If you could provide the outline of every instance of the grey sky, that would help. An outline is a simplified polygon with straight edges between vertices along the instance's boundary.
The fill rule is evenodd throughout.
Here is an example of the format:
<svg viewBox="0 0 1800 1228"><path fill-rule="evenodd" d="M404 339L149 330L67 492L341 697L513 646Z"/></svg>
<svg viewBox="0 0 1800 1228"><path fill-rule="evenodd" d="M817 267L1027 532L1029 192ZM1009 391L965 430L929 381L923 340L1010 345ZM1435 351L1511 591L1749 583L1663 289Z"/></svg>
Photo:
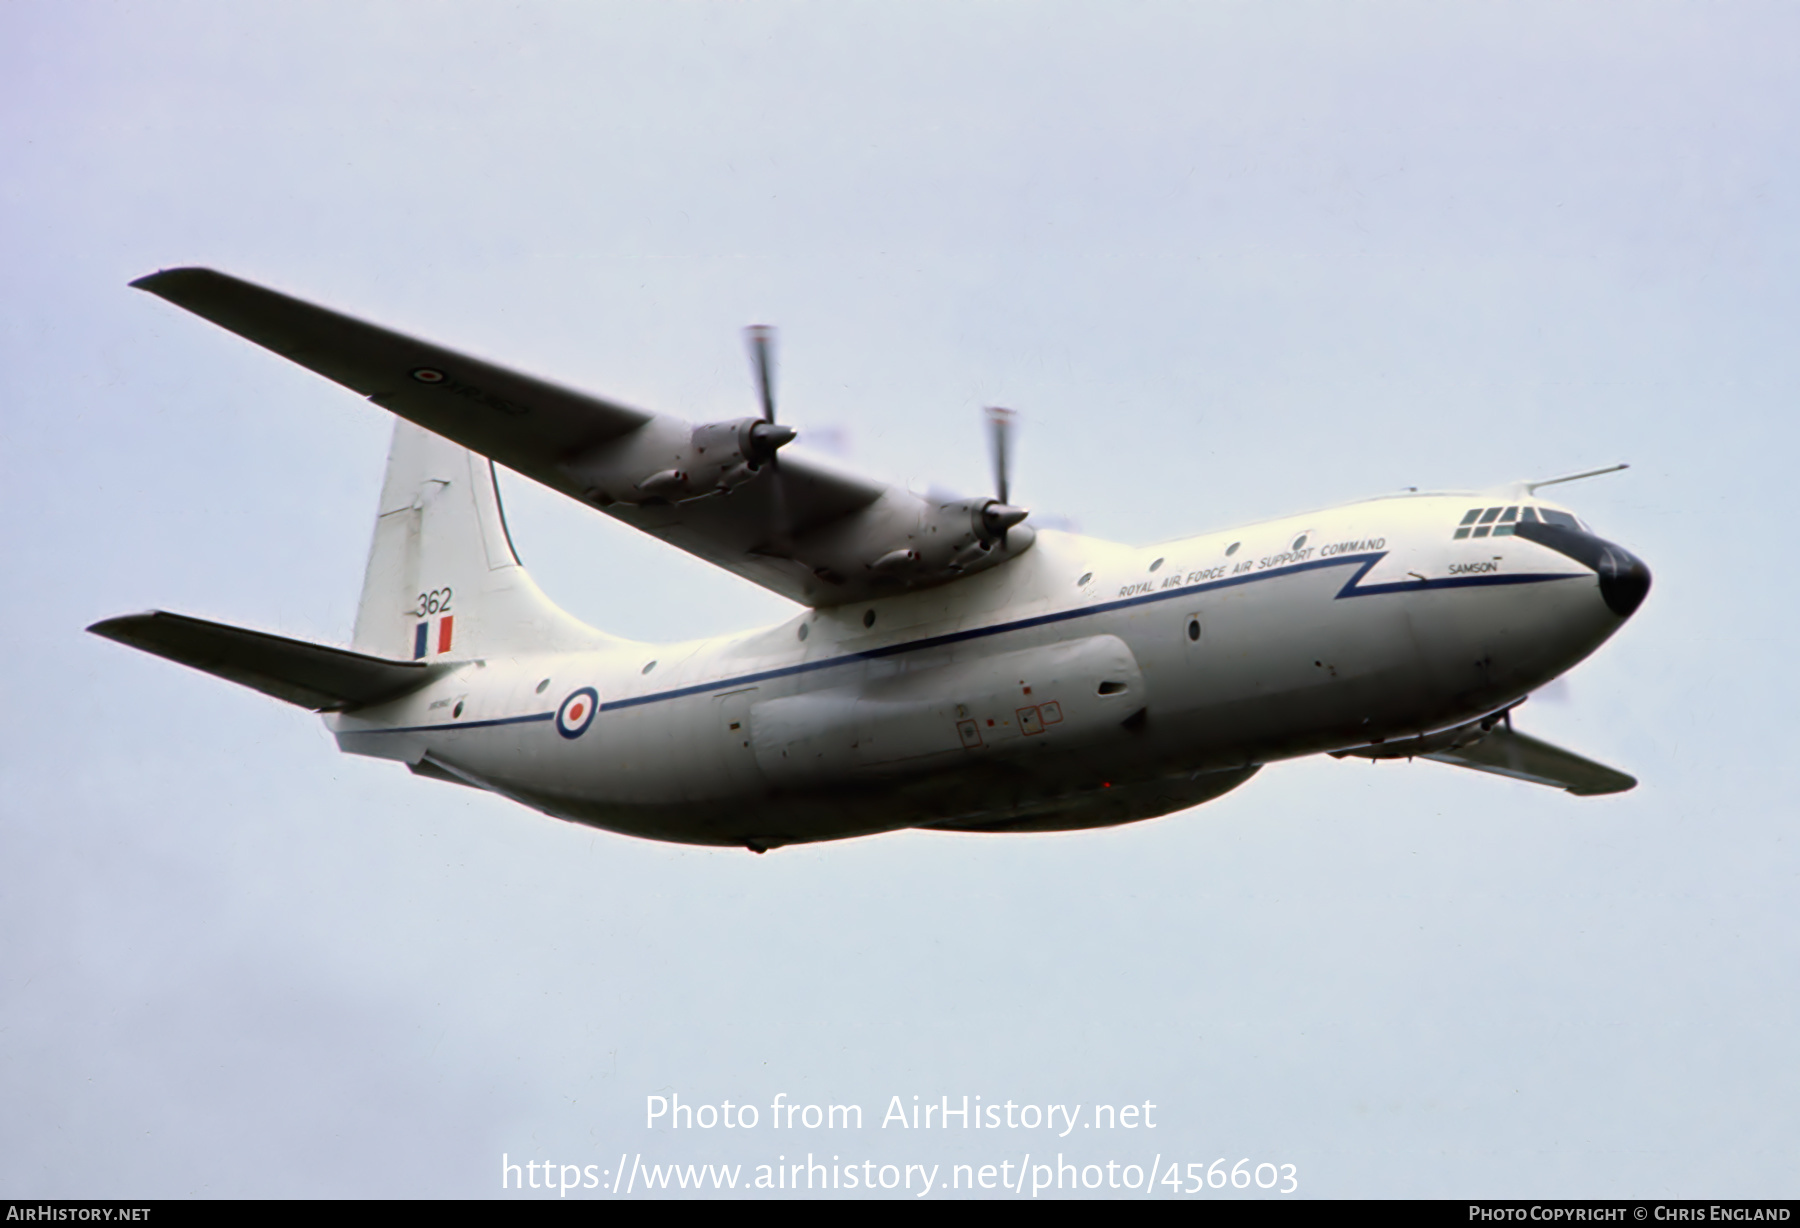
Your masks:
<svg viewBox="0 0 1800 1228"><path fill-rule="evenodd" d="M1601 5L128 5L12 3L0 17L0 480L12 560L0 616L12 654L0 719L0 1195L494 1195L500 1158L766 1162L794 1147L886 1162L999 1162L1052 1140L901 1135L874 1125L891 1095L1161 1105L1155 1139L1062 1139L1071 1158L1291 1161L1313 1195L1793 1195L1800 1164L1800 887L1787 647L1800 281L1800 20L1789 6ZM1022 410L1017 497L1092 534L1140 543L1403 487L1476 487L1630 460L1632 471L1568 490L1583 515L1649 561L1657 587L1616 641L1519 714L1522 727L1639 775L1636 792L1592 801L1433 765L1284 764L1201 810L1113 832L1020 839L910 834L754 856L633 842L337 753L314 717L81 633L96 618L156 606L339 643L348 637L390 425L356 397L125 286L155 268L200 262L622 400L697 418L752 412L741 326L779 324L783 417L846 435L852 463L885 477L985 490L979 406ZM608 631L650 639L712 634L784 617L784 602L515 479L504 486L518 550L551 596ZM838 1138L645 1131L645 1095L860 1102L870 1127Z"/></svg>

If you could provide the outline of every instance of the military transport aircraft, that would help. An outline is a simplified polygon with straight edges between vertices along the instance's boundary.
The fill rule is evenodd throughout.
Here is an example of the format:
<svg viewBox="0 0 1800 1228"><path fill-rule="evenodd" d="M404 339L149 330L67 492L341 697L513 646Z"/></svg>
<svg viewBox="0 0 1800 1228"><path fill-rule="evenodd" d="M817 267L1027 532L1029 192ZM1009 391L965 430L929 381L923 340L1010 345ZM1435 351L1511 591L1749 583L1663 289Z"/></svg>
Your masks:
<svg viewBox="0 0 1800 1228"><path fill-rule="evenodd" d="M1009 413L990 410L996 487L992 497L923 496L782 451L796 433L776 420L770 331L748 330L762 414L699 426L560 387L207 269L180 267L133 284L363 395L397 417L351 648L318 645L160 611L104 620L92 632L323 713L343 752L396 760L420 775L490 791L560 818L645 838L754 849L910 828L1019 834L1101 827L1161 816L1224 795L1271 762L1320 753L1381 759L1420 757L1593 795L1631 789L1635 779L1512 729L1512 708L1594 651L1641 605L1651 581L1645 564L1536 492L1586 473L1477 493L1403 493L1140 549L1036 526L1008 498ZM781 625L694 643L639 643L593 630L551 604L517 560L500 505L494 465L508 468L797 602L801 612Z"/></svg>

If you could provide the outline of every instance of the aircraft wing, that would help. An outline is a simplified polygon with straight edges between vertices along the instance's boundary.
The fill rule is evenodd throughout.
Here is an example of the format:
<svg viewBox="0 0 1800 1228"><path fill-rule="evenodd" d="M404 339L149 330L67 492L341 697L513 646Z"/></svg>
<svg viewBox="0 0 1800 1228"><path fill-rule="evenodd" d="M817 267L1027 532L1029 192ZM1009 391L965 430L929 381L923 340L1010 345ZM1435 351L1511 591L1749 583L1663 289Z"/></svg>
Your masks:
<svg viewBox="0 0 1800 1228"><path fill-rule="evenodd" d="M1639 782L1633 777L1536 738L1500 725L1471 744L1420 756L1439 762L1534 783L1555 786L1579 796L1603 795L1631 790Z"/></svg>
<svg viewBox="0 0 1800 1228"><path fill-rule="evenodd" d="M1002 561L1030 547L1033 531L1013 519L997 520L994 500L936 500L806 460L775 455L792 434L758 418L699 425L617 404L383 328L209 269L178 267L131 283L361 394L385 409L690 553L805 605L827 606L941 584Z"/></svg>

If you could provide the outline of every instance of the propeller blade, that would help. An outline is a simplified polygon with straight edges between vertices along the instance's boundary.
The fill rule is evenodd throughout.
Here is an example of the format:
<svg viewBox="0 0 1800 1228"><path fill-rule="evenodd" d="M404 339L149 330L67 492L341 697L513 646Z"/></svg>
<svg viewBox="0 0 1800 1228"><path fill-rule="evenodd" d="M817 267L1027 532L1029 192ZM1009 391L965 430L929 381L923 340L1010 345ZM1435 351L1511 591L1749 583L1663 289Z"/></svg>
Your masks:
<svg viewBox="0 0 1800 1228"><path fill-rule="evenodd" d="M762 325L752 325L745 330L746 339L750 350L759 388L764 422L775 422L773 383L773 348L774 328Z"/></svg>
<svg viewBox="0 0 1800 1228"><path fill-rule="evenodd" d="M996 499L987 505L982 515L983 527L990 538L997 541L1003 550L1007 548L1007 533L1010 528L1026 519L1028 514L1024 509L1012 507L1009 500L1010 488L1009 475L1013 433L1017 416L1013 410L989 406L985 411L989 428L989 443L995 483Z"/></svg>
<svg viewBox="0 0 1800 1228"><path fill-rule="evenodd" d="M779 463L778 449L797 436L793 429L775 425L773 327L753 324L744 330L752 361L761 401L763 424L752 429L752 441L758 453L767 454L761 462L767 472L773 521L773 546L781 554L791 554L792 546L788 502L784 476Z"/></svg>
<svg viewBox="0 0 1800 1228"><path fill-rule="evenodd" d="M1016 415L1012 410L990 406L986 411L990 430L989 434L991 457L993 465L997 500L1002 504L1009 504L1009 464L1011 445L1011 437Z"/></svg>

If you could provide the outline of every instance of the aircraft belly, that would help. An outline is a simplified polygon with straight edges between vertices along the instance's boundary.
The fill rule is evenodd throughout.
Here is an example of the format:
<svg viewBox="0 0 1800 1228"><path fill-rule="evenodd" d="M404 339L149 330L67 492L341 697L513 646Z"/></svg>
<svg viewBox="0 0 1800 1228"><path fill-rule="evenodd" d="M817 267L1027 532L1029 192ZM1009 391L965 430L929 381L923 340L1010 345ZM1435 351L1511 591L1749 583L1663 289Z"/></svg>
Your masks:
<svg viewBox="0 0 1800 1228"><path fill-rule="evenodd" d="M1131 783L1107 784L1032 804L1016 805L983 813L970 813L926 825L936 830L1000 834L1083 830L1118 825L1159 817L1210 801L1248 781L1259 770L1258 766L1225 771L1195 772Z"/></svg>

